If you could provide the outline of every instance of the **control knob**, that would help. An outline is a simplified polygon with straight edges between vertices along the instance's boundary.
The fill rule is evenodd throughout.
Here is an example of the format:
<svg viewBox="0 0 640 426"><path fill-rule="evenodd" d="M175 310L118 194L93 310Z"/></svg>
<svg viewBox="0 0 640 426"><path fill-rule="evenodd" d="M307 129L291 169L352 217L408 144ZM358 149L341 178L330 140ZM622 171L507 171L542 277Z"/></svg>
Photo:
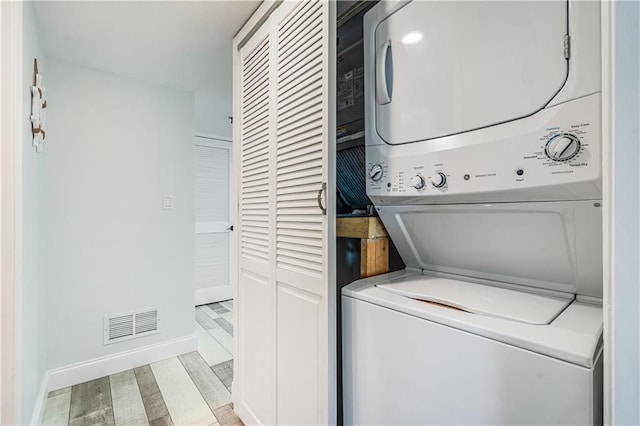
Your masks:
<svg viewBox="0 0 640 426"><path fill-rule="evenodd" d="M381 180L383 176L384 172L383 173L383 168L380 164L376 164L370 169L369 174L370 178L375 182L377 182Z"/></svg>
<svg viewBox="0 0 640 426"><path fill-rule="evenodd" d="M432 184L435 188L439 188L443 187L446 183L446 176L443 172L438 172L431 176L430 180Z"/></svg>
<svg viewBox="0 0 640 426"><path fill-rule="evenodd" d="M574 157L579 153L581 146L579 138L572 134L560 134L551 138L546 144L545 151L547 157L554 161L567 161Z"/></svg>
<svg viewBox="0 0 640 426"><path fill-rule="evenodd" d="M424 177L418 174L412 177L410 182L412 187L419 190L424 188L425 186L425 181Z"/></svg>

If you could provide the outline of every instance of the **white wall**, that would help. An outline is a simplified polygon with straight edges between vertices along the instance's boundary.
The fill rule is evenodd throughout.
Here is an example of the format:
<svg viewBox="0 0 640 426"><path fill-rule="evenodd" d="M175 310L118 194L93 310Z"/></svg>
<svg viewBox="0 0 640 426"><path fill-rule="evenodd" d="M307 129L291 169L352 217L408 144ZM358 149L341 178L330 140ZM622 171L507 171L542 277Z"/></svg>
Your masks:
<svg viewBox="0 0 640 426"><path fill-rule="evenodd" d="M43 226L42 228L43 208L42 200L44 181L43 170L46 153L36 153L32 146L31 125L29 120L31 101L30 87L33 79L33 60L38 57L40 72L47 74L34 15L32 2L23 2L23 115L23 140L21 145L23 160L22 179L23 183L22 226L22 276L20 292L19 321L21 325L18 367L20 371L18 381L22 388L22 397L21 418L25 423L30 420L47 366L46 323L46 289L44 283L42 248Z"/></svg>
<svg viewBox="0 0 640 426"><path fill-rule="evenodd" d="M228 84L229 90L220 90L213 87L205 87L195 92L195 126L196 134L201 135L217 136L231 139L232 135L232 125L229 116L232 116L232 103L231 80L230 78ZM231 68L231 58L229 58L229 68Z"/></svg>
<svg viewBox="0 0 640 426"><path fill-rule="evenodd" d="M639 121L640 111L640 6L638 2L617 1L613 3L615 21L613 111L613 146L614 188L613 192L614 222L613 249L615 256L612 266L614 279L613 292L614 328L613 332L614 390L613 413L616 424L640 424L640 222L640 147Z"/></svg>
<svg viewBox="0 0 640 426"><path fill-rule="evenodd" d="M194 185L193 162L194 106L193 94L115 75L49 60L47 64L48 102L44 211L46 228L47 334L50 369L193 334L194 330L193 290L194 248ZM161 308L161 334L103 346L103 316L156 306ZM173 194L175 206L173 210L162 210L162 194Z"/></svg>

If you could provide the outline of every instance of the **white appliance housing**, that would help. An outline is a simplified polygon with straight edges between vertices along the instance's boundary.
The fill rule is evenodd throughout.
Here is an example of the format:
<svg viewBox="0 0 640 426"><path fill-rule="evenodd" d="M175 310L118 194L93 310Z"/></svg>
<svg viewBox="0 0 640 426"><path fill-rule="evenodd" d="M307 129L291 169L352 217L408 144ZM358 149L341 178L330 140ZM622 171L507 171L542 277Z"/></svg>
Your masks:
<svg viewBox="0 0 640 426"><path fill-rule="evenodd" d="M597 424L602 422L602 260L600 89L600 2L556 1L495 2L382 1L365 15L365 66L367 191L407 267L405 271L358 281L343 289L343 352L344 418L346 424Z"/></svg>
<svg viewBox="0 0 640 426"><path fill-rule="evenodd" d="M365 35L366 153L370 176L367 186L368 195L376 205L468 202L597 199L601 198L600 59L600 4L596 1L529 1L491 2L483 1L455 2L426 0L413 2L382 2L365 15ZM571 142L560 161L550 158L565 134Z"/></svg>
<svg viewBox="0 0 640 426"><path fill-rule="evenodd" d="M344 424L349 425L479 425L534 424L538 425L581 424L602 424L602 405L601 307L586 300L563 299L566 295L545 296L541 304L566 302L569 306L546 326L448 308L416 299L420 297L434 299L427 293L405 297L408 288L430 291L429 280L442 280L440 288L453 283L441 278L426 276L418 270L407 270L358 281L343 289L343 362ZM488 304L507 306L512 302L519 307L526 306L527 300L519 300L516 294L490 299ZM477 292L494 287L453 280L454 284L479 287ZM490 311L509 315L493 306ZM458 298L461 293L452 293L451 298Z"/></svg>

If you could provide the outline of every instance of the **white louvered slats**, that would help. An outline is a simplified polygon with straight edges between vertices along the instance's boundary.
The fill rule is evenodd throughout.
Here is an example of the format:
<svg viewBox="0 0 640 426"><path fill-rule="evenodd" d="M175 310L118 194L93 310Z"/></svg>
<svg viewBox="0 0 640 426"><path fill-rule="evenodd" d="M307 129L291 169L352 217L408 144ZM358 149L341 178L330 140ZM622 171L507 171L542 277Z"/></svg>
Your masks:
<svg viewBox="0 0 640 426"><path fill-rule="evenodd" d="M241 155L240 210L240 252L242 257L258 261L267 262L269 258L269 210L268 206L270 185L269 180L270 124L269 99L269 40L267 36L242 61L241 140Z"/></svg>
<svg viewBox="0 0 640 426"><path fill-rule="evenodd" d="M277 313L277 418L279 424L326 424L328 409L326 405L328 368L326 362L329 335L327 318L329 281L328 264L328 221L318 204L318 197L334 199L318 192L326 186L329 148L329 122L328 85L329 61L327 51L330 40L328 36L328 2L312 0L289 3L277 25L276 144L276 228L275 232Z"/></svg>
<svg viewBox="0 0 640 426"><path fill-rule="evenodd" d="M229 156L230 152L229 149L223 149L196 144L194 149L195 157L195 186L196 184L195 206L196 222L227 222L229 219L229 210L228 203L220 201L229 199Z"/></svg>
<svg viewBox="0 0 640 426"><path fill-rule="evenodd" d="M229 233L197 233L195 237L195 262L196 266L195 273L195 285L196 289L216 287L229 285Z"/></svg>
<svg viewBox="0 0 640 426"><path fill-rule="evenodd" d="M323 218L317 202L318 193L323 181L323 120L326 112L323 108L323 46L323 4L318 1L303 2L278 26L277 87L277 122L276 239L277 267L318 278L322 277L323 261Z"/></svg>
<svg viewBox="0 0 640 426"><path fill-rule="evenodd" d="M331 246L335 209L335 182L328 176L335 147L334 102L331 97L336 88L330 85L335 59L330 53L335 44L335 33L331 28L334 3L323 0L285 0L278 3L263 2L263 10L268 16L252 17L255 26L241 32L234 41L239 52L234 59L234 115L241 117L234 125L240 194L238 209L239 234L237 238L238 268L238 308L236 374L234 385L235 409L246 424L327 424L336 422L334 405L336 401L335 372L329 369L329 363L336 363L335 328L328 318L336 303L329 298L334 288L335 260ZM318 205L319 190L329 188L320 194L327 214Z"/></svg>
<svg viewBox="0 0 640 426"><path fill-rule="evenodd" d="M234 115L239 116L239 121L234 120L234 135L236 139L239 192L237 247L239 258L237 273L238 290L237 309L240 320L235 330L237 338L237 354L233 357L236 370L234 381L234 394L240 395L237 405L239 412L253 424L276 424L275 405L275 375L274 371L276 347L273 335L275 328L273 269L270 262L273 257L273 210L270 206L275 188L271 181L274 169L272 158L275 149L273 137L273 121L272 52L274 46L270 32L267 28L260 28L253 34L234 59Z"/></svg>

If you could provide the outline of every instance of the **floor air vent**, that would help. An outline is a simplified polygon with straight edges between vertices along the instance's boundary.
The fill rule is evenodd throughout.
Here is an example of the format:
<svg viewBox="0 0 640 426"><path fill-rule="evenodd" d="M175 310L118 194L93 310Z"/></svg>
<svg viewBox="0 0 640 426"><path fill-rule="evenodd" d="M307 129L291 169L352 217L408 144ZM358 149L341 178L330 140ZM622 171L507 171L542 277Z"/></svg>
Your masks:
<svg viewBox="0 0 640 426"><path fill-rule="evenodd" d="M158 308L152 308L146 310L116 315L106 316L104 319L104 344L109 344L144 336L154 334L159 332L159 319Z"/></svg>

